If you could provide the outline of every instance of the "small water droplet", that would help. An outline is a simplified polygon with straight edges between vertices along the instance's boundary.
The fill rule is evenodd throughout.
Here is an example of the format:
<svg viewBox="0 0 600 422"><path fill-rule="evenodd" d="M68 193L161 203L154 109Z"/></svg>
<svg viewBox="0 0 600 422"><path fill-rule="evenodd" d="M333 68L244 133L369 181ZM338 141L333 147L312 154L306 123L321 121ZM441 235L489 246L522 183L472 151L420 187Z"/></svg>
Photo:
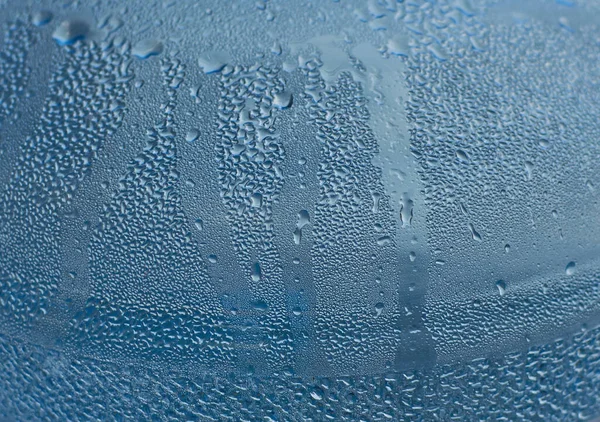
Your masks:
<svg viewBox="0 0 600 422"><path fill-rule="evenodd" d="M503 280L499 280L496 282L496 286L498 289L500 296L504 296L506 291L506 284Z"/></svg>
<svg viewBox="0 0 600 422"><path fill-rule="evenodd" d="M316 392L314 391L313 390L310 394L313 399L317 401L321 401L322 400L322 396Z"/></svg>
<svg viewBox="0 0 600 422"><path fill-rule="evenodd" d="M591 181L587 180L586 182L586 186L589 190L589 191L593 193L595 190L594 184Z"/></svg>
<svg viewBox="0 0 600 422"><path fill-rule="evenodd" d="M301 243L302 235L302 230L298 228L296 228L293 233L293 235L294 243L298 245Z"/></svg>
<svg viewBox="0 0 600 422"><path fill-rule="evenodd" d="M473 240L480 242L482 241L482 237L481 236L475 229L473 225L474 224L469 223L468 226L469 229L471 233Z"/></svg>
<svg viewBox="0 0 600 422"><path fill-rule="evenodd" d="M576 262L572 261L566 265L565 270L566 275L570 276L575 274L576 268Z"/></svg>
<svg viewBox="0 0 600 422"><path fill-rule="evenodd" d="M31 19L32 24L36 26L42 26L47 24L52 20L53 16L52 12L51 12L47 10L42 10L32 14Z"/></svg>
<svg viewBox="0 0 600 422"><path fill-rule="evenodd" d="M282 51L281 43L275 42L271 48L271 52L276 55L281 55Z"/></svg>
<svg viewBox="0 0 600 422"><path fill-rule="evenodd" d="M534 165L532 162L528 161L525 162L526 180L528 181L532 180L533 176L533 173Z"/></svg>
<svg viewBox="0 0 600 422"><path fill-rule="evenodd" d="M456 151L456 155L459 160L463 162L468 162L469 160L469 158L466 152L460 149Z"/></svg>
<svg viewBox="0 0 600 422"><path fill-rule="evenodd" d="M259 193L253 193L251 196L251 206L255 208L259 208L262 207L263 196Z"/></svg>

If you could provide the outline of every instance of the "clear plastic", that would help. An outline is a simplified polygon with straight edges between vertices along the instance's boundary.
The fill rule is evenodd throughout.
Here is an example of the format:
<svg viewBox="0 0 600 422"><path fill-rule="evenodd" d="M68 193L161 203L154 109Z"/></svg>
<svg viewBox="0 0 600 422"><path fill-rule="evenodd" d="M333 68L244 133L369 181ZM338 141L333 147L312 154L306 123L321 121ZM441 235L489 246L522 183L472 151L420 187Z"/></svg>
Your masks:
<svg viewBox="0 0 600 422"><path fill-rule="evenodd" d="M0 420L586 420L598 416L600 276L597 258L600 247L599 3L559 0L508 1L204 1L0 1L0 322Z"/></svg>

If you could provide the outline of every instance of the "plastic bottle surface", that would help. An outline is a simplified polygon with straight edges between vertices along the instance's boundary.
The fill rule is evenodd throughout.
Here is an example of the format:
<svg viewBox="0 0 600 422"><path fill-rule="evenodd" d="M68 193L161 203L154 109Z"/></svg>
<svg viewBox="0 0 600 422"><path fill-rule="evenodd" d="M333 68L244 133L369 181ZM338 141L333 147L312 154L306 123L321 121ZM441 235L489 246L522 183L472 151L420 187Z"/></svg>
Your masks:
<svg viewBox="0 0 600 422"><path fill-rule="evenodd" d="M598 0L509 0L171 1L167 0L95 1L0 0L0 420L215 420L312 421L593 420L600 415L600 6Z"/></svg>

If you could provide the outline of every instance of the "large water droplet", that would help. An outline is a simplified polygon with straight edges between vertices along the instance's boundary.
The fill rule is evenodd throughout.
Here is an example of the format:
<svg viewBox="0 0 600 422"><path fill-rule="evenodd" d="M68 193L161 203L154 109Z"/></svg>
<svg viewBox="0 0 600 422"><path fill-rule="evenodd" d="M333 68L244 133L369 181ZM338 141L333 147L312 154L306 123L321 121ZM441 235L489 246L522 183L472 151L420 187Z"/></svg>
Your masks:
<svg viewBox="0 0 600 422"><path fill-rule="evenodd" d="M302 229L306 224L310 223L310 216L308 211L306 210L302 210L298 213L298 217L297 228Z"/></svg>
<svg viewBox="0 0 600 422"><path fill-rule="evenodd" d="M285 91L284 92L278 93L274 95L273 104L276 107L282 109L288 108L292 105L293 99L291 92Z"/></svg>
<svg viewBox="0 0 600 422"><path fill-rule="evenodd" d="M139 59L143 59L160 54L163 50L163 45L160 41L149 39L145 39L147 40L142 40L135 44L131 52Z"/></svg>
<svg viewBox="0 0 600 422"><path fill-rule="evenodd" d="M209 52L201 56L198 60L199 65L206 74L218 72L222 70L226 66L228 61L225 55L221 53L213 52Z"/></svg>
<svg viewBox="0 0 600 422"><path fill-rule="evenodd" d="M200 132L196 129L190 129L186 134L185 138L187 142L193 142L197 140L199 136Z"/></svg>
<svg viewBox="0 0 600 422"><path fill-rule="evenodd" d="M566 265L565 270L566 275L570 276L574 274L576 270L576 262L572 261Z"/></svg>
<svg viewBox="0 0 600 422"><path fill-rule="evenodd" d="M70 45L74 43L79 40L84 39L88 35L90 26L85 22L81 20L77 19L63 21L54 31L52 37L61 45Z"/></svg>

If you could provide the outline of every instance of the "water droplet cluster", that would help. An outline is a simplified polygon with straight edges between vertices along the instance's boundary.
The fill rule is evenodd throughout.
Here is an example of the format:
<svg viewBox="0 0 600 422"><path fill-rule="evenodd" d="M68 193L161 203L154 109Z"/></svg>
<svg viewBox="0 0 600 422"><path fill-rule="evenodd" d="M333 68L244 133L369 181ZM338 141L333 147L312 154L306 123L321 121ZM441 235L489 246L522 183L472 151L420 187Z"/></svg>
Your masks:
<svg viewBox="0 0 600 422"><path fill-rule="evenodd" d="M79 185L91 167L104 139L110 138L122 120L124 112L122 108L114 107L115 101L125 93L132 76L127 68L127 57L108 45L103 48L96 43L84 44L79 43L66 48L66 60L50 80L50 91L38 126L33 134L25 139L8 184L1 193L0 216L0 313L11 321L28 326L47 313L51 298L56 293L61 275L61 263L59 241L61 233L61 212L71 203Z"/></svg>
<svg viewBox="0 0 600 422"><path fill-rule="evenodd" d="M30 70L26 64L27 53L35 40L33 33L29 30L24 23L19 21L10 24L4 35L4 43L0 52L0 85L2 88L0 91L0 127L6 123L6 119L11 115L16 105L18 97L23 95L30 72Z"/></svg>
<svg viewBox="0 0 600 422"><path fill-rule="evenodd" d="M381 302L381 297L373 294L382 275L373 269L383 264L380 257L371 254L375 247L392 248L390 232L395 229L388 198L384 194L379 171L370 161L377 152L377 143L368 124L369 116L361 85L352 79L350 73L342 73L334 86L327 87L319 71L320 64L317 60L307 62L303 70L307 78L305 93L309 106L311 119L318 129L317 136L321 145L319 168L317 174L319 185L319 197L316 203L313 227L312 266L317 294L315 325L319 341L330 361L341 372L353 372L362 367L389 359L397 345L397 332L389 327L395 316L393 312L376 311L376 304ZM394 310L393 295L388 292L387 303Z"/></svg>
<svg viewBox="0 0 600 422"><path fill-rule="evenodd" d="M218 0L198 2L116 1L36 4L1 1L3 38L0 55L0 420L583 420L598 417L600 278L596 257L600 251L598 86L599 72L598 2L462 0L346 0L342 2L234 2L225 8Z"/></svg>
<svg viewBox="0 0 600 422"><path fill-rule="evenodd" d="M600 404L597 397L598 381L596 374L600 368L600 332L596 329L543 346L537 346L521 353L512 353L501 359L479 358L463 364L444 365L431 372L415 370L399 374L384 374L375 376L299 378L285 373L266 378L244 377L189 376L182 372L158 370L145 366L116 365L110 362L83 358L69 359L54 351L0 337L0 417L4 419L25 419L34 414L41 419L83 420L88 419L154 419L158 420L237 419L244 420L263 419L299 421L306 420L335 420L352 421L362 419L378 421L391 420L458 420L463 418L531 421L543 419L553 421L589 419L596 415Z"/></svg>
<svg viewBox="0 0 600 422"><path fill-rule="evenodd" d="M129 165L102 216L89 246L89 257L92 295L84 310L77 315L73 323L77 331L78 341L95 353L99 351L122 358L133 356L163 360L193 359L202 364L211 362L216 365L232 359L231 339L224 324L221 305L217 300L207 275L206 265L200 256L182 207L180 195L177 190L180 176L176 167L177 151L175 108L178 89L185 75L185 66L178 60L165 60L160 63L168 100L161 105L162 119L147 132L148 143Z"/></svg>
<svg viewBox="0 0 600 422"><path fill-rule="evenodd" d="M257 316L258 330L258 350L263 349L270 364L279 367L291 364L293 357L293 347L284 295L283 272L278 251L274 244L273 207L277 202L284 181L281 167L286 154L277 131L277 116L281 107L291 105L291 98L286 100L281 98L285 93L284 81L276 69L255 65L225 68L220 77L221 95L219 99L218 126L219 142L216 144L221 198L227 209L227 218L230 223L232 240L238 255L240 264L245 270L254 301L263 303Z"/></svg>

